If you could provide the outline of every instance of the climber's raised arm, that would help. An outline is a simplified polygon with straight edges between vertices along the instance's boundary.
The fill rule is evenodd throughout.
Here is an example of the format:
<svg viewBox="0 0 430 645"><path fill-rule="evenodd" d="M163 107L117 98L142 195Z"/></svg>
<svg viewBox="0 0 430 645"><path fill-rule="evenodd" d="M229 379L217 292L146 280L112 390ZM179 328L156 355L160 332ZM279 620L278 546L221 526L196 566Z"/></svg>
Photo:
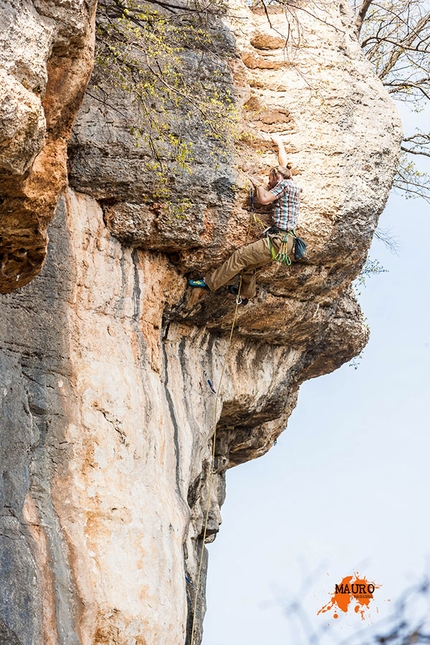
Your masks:
<svg viewBox="0 0 430 645"><path fill-rule="evenodd" d="M282 166L286 167L288 162L287 155L284 145L279 135L275 134L273 134L271 138L274 143L278 146L278 156L279 164Z"/></svg>

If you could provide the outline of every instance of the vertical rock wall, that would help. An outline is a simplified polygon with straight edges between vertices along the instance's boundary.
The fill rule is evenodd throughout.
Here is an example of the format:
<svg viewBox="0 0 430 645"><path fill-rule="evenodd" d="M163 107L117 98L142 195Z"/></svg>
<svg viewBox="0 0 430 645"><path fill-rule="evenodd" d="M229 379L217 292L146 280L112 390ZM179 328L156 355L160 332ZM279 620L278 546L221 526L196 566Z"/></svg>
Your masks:
<svg viewBox="0 0 430 645"><path fill-rule="evenodd" d="M187 592L192 599L206 499L215 403L206 375L218 382L228 339L202 329L171 323L168 327L162 322L166 299L176 302L184 280L163 256L126 249L107 232L100 208L93 199L69 193L61 205L51 232L50 256L41 275L22 292L3 296L2 355L3 414L4 478L9 515L4 526L12 546L3 551L3 581L11 586L4 600L9 627L24 643L184 643L187 620ZM301 352L236 338L229 356L225 381L226 396L216 415L226 424L253 419L261 427L252 439L250 427L242 430L239 447L244 452L241 461L266 450L282 428L296 398L297 382L293 374ZM224 497L224 473L228 460L221 431L218 457L220 470L214 477L207 538L212 540L220 522L219 507ZM28 615L14 599L19 594L33 609ZM239 437L238 426L230 429ZM9 432L17 443L10 444Z"/></svg>
<svg viewBox="0 0 430 645"><path fill-rule="evenodd" d="M209 501L207 542L218 532L226 469L265 453L286 425L302 381L332 371L361 350L369 335L349 285L361 267L395 170L401 133L393 105L371 73L354 38L347 6L332 3L323 15L302 12L289 16L298 46L284 48L285 16L274 13L270 18L277 31L270 30L265 16L232 6L233 19L222 27L227 42L236 39L236 49L222 78L234 88L243 112L236 156L213 165L210 153L215 144L196 133L198 154L191 174L172 178L172 199L190 198L191 208L186 220L167 217L151 203L151 178L143 174L145 150L137 151L127 128L128 101L123 103L124 119L87 96L76 124L71 149L71 185L59 205L50 233L49 257L40 275L23 289L1 296L0 345L2 511L0 523L0 636L12 645L182 645L189 641L205 513ZM189 292L185 279L213 267L244 240L248 226L246 171L264 172L277 161L268 135L282 134L305 194L300 228L310 247L309 261L286 268L273 264L260 273L258 298L239 310L231 345L228 337L235 305L225 289L216 294ZM207 557L204 553L202 582L197 603L195 644L201 639ZM215 472L209 487L213 430L217 424ZM217 387L225 363L225 376L217 403L208 381ZM34 141L39 141L44 127L39 113Z"/></svg>

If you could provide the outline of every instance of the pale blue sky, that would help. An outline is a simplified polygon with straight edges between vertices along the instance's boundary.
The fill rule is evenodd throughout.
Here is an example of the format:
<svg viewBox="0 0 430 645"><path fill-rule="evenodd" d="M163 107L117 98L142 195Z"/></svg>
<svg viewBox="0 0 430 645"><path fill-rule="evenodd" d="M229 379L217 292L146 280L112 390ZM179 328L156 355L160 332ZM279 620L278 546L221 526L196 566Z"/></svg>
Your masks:
<svg viewBox="0 0 430 645"><path fill-rule="evenodd" d="M401 592L430 568L430 521L427 507L430 488L430 349L429 302L430 266L430 207L422 200L406 200L393 194L379 224L399 239L399 256L392 255L381 243L375 240L369 256L378 259L388 272L369 279L359 298L371 329L371 338L356 371L347 365L330 375L307 382L301 388L298 405L277 445L264 457L227 472L227 500L222 510L223 524L216 542L209 546L208 605L203 645L302 645L299 633L293 633L278 601L297 591L308 573L319 570L307 594L300 593L301 602L313 625L338 629L338 637L322 641L332 644L385 615ZM383 585L375 594L374 608L365 624L354 614L335 622L329 614L315 616L318 609L327 601L335 583L356 571ZM423 129L429 120L429 112L408 119L411 124L420 119Z"/></svg>

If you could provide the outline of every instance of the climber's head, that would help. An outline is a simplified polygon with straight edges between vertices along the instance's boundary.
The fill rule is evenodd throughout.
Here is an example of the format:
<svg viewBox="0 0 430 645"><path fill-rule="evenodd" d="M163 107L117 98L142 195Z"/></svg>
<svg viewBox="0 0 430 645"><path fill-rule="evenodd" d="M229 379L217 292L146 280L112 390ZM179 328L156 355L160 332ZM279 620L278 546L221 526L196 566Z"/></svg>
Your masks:
<svg viewBox="0 0 430 645"><path fill-rule="evenodd" d="M288 163L287 166L277 166L271 169L269 176L269 186L272 187L279 181L283 179L292 179L292 171L291 173L292 164Z"/></svg>

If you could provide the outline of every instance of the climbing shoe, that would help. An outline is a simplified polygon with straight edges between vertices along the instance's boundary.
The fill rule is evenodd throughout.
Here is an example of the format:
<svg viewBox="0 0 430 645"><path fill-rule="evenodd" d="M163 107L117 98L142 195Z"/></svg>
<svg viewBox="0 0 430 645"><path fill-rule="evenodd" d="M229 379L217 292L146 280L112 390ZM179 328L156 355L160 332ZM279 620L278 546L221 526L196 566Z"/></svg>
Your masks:
<svg viewBox="0 0 430 645"><path fill-rule="evenodd" d="M188 281L189 286L193 288L200 288L209 289L208 285L205 283L203 279L191 280L190 278Z"/></svg>
<svg viewBox="0 0 430 645"><path fill-rule="evenodd" d="M228 291L237 298L238 296L240 297L240 302L236 303L244 305L248 304L249 299L247 298L243 298L240 296L239 295L239 292L238 288L235 286L232 285L228 287Z"/></svg>

